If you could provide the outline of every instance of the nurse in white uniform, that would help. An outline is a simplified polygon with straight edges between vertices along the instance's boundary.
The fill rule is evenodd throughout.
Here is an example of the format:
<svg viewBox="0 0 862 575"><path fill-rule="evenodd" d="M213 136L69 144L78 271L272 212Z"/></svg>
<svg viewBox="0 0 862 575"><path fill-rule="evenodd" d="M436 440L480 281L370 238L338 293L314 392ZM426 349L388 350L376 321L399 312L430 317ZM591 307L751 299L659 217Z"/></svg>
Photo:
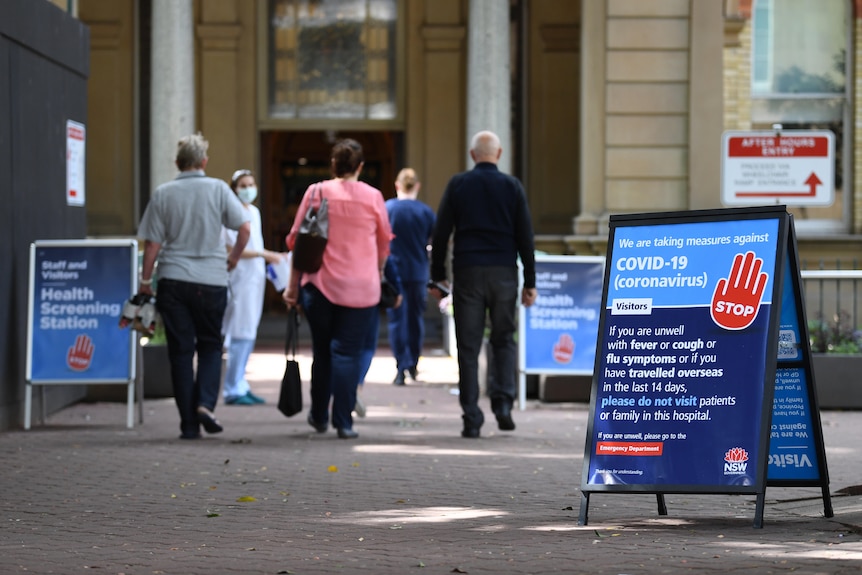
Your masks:
<svg viewBox="0 0 862 575"><path fill-rule="evenodd" d="M240 199L251 226L250 238L238 264L230 273L228 287L228 302L223 321L224 346L227 351L227 360L223 391L224 402L228 405L251 405L265 403L264 399L253 393L245 376L247 361L253 349L262 312L266 279L266 263L277 263L284 255L264 249L260 212L253 203L257 196L257 189L254 176L250 170L236 170L231 179L230 186ZM228 252L236 242L237 232L223 227L222 236Z"/></svg>

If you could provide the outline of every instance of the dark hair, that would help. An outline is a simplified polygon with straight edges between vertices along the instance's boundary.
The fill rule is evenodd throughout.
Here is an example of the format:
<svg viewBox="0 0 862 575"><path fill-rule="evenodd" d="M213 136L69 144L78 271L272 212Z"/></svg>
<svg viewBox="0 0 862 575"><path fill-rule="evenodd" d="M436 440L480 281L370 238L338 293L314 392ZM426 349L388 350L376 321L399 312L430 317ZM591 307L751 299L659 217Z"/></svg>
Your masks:
<svg viewBox="0 0 862 575"><path fill-rule="evenodd" d="M333 148L331 153L332 169L334 177L342 177L356 172L359 167L360 163L364 162L362 146L355 140L349 138L338 141Z"/></svg>

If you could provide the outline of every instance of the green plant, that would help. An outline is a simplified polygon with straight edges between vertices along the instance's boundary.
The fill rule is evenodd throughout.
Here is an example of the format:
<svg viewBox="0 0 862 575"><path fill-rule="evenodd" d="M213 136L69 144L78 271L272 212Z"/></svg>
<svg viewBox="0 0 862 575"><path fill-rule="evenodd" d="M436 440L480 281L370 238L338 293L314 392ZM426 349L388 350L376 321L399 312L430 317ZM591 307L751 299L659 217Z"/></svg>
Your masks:
<svg viewBox="0 0 862 575"><path fill-rule="evenodd" d="M862 354L862 332L853 325L851 317L847 312L842 311L833 315L831 320L817 319L808 322L810 343L812 352L819 353L852 354Z"/></svg>
<svg viewBox="0 0 862 575"><path fill-rule="evenodd" d="M164 326L160 318L156 321L156 326L152 337L148 338L148 339L145 345L166 345L167 341Z"/></svg>

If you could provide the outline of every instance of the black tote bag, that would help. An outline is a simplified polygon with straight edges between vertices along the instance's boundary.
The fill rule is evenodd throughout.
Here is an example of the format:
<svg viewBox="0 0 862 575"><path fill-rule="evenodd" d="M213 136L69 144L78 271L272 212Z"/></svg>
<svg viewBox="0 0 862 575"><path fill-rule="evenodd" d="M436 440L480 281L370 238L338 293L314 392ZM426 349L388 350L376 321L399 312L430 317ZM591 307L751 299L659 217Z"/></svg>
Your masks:
<svg viewBox="0 0 862 575"><path fill-rule="evenodd" d="M286 364L279 395L278 410L286 416L290 417L301 411L303 406L302 391L302 385L298 363L296 359L296 351L298 336L298 320L297 310L294 308L289 311L287 325L287 332L285 346Z"/></svg>

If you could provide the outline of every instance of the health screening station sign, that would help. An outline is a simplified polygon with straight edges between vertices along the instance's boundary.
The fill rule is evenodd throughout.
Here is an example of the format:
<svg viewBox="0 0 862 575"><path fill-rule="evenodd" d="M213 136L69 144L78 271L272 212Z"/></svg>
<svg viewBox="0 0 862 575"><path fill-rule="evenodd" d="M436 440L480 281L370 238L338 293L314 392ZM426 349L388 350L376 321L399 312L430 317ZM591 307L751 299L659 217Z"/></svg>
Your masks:
<svg viewBox="0 0 862 575"><path fill-rule="evenodd" d="M600 256L562 256L536 255L536 286L538 294L536 302L529 309L520 305L519 332L520 363L524 373L587 375L593 374L599 320L601 313L601 300L605 258Z"/></svg>
<svg viewBox="0 0 862 575"><path fill-rule="evenodd" d="M774 409L780 438L793 438L780 432L797 430L800 423L819 429L819 420L804 419L797 403L815 396L813 386L800 387L801 373L810 372L810 351L806 330L800 329L801 292L792 221L784 206L617 216L611 216L603 302L582 478L581 524L585 524L591 491L657 493L660 513L665 514L662 493L746 493L759 495L754 526L761 527L768 463L781 463L770 454L770 448L781 449L781 442L770 445ZM788 485L812 485L795 470ZM788 372L777 369L780 356L789 361L792 354L794 363L787 364ZM770 479L778 479L786 466L776 465L775 473L770 467ZM811 454L825 466L821 436L820 453Z"/></svg>
<svg viewBox="0 0 862 575"><path fill-rule="evenodd" d="M27 383L128 383L134 379L134 331L122 330L118 327L123 305L136 288L137 264L137 243L133 240L43 240L31 244L28 312Z"/></svg>

